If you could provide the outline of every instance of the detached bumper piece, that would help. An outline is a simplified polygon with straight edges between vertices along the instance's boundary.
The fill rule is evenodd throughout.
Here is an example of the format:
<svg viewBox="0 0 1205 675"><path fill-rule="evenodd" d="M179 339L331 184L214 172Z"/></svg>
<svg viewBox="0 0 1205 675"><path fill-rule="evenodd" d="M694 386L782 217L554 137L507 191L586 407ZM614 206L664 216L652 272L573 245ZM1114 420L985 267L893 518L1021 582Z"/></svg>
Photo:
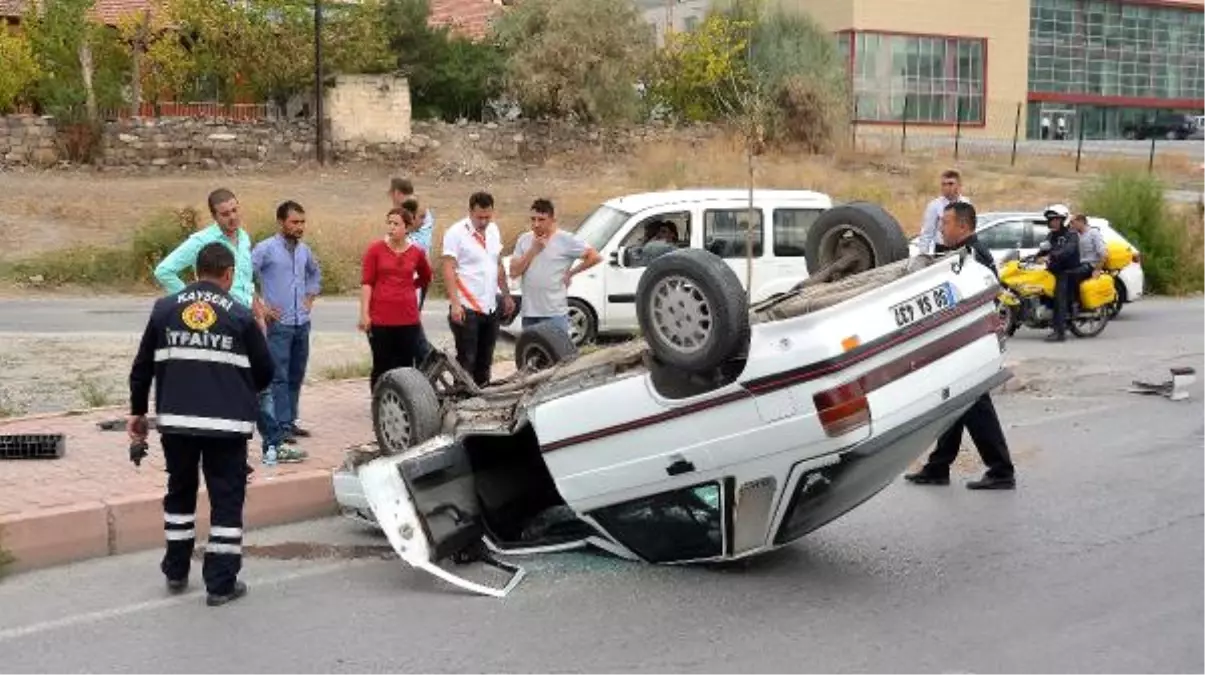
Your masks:
<svg viewBox="0 0 1205 675"><path fill-rule="evenodd" d="M1128 389L1128 392L1149 395L1161 395L1173 401L1185 400L1189 398L1188 387L1195 382L1195 371L1192 367L1171 368L1172 378L1162 383L1153 383L1136 380L1132 382L1132 387Z"/></svg>
<svg viewBox="0 0 1205 675"><path fill-rule="evenodd" d="M45 459L59 459L65 454L65 436L61 434L9 434L0 436L0 460Z"/></svg>

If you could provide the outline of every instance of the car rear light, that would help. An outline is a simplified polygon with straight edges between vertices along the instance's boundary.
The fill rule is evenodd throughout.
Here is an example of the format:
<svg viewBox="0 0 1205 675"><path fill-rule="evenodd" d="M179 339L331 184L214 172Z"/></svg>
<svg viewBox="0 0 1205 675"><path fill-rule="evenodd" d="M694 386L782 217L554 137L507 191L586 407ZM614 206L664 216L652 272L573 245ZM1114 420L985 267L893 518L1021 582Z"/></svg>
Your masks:
<svg viewBox="0 0 1205 675"><path fill-rule="evenodd" d="M816 393L813 398L822 426L829 437L841 436L859 427L869 424L871 417L868 402L860 382L854 381L837 387Z"/></svg>

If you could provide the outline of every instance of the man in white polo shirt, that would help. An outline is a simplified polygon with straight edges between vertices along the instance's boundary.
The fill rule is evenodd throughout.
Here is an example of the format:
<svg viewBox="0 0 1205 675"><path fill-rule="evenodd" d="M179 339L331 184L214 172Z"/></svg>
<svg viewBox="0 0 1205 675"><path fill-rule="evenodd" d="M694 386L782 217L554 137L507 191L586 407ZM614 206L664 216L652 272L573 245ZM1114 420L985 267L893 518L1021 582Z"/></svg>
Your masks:
<svg viewBox="0 0 1205 675"><path fill-rule="evenodd" d="M961 192L961 173L953 168L942 172L941 181L940 196L931 201L927 206L922 221L920 234L917 243L918 252L923 255L945 252L949 250L943 239L941 226L944 210L949 204L957 202L971 203Z"/></svg>
<svg viewBox="0 0 1205 675"><path fill-rule="evenodd" d="M450 303L450 326L454 337L458 363L471 375L478 386L484 386L490 381L494 350L499 329L498 298L501 294L503 312L508 315L514 312L514 304L501 260L502 243L499 229L493 221L494 200L489 193L477 192L469 197L469 216L451 225L445 233L442 244L443 276Z"/></svg>

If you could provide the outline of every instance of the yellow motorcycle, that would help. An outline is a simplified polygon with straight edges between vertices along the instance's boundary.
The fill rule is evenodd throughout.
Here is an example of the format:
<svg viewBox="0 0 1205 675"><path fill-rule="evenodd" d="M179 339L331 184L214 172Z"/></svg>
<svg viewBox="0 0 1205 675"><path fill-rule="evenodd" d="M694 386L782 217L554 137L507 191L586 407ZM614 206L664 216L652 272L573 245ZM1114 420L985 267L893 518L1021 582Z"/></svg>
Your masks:
<svg viewBox="0 0 1205 675"><path fill-rule="evenodd" d="M1037 329L1049 329L1053 326L1056 277L1046 269L1045 262L1036 262L1036 256L1029 256L1023 259L1010 259L1002 262L999 272L1002 288L997 297L997 307L1004 331L1010 338L1020 326ZM1111 318L1110 309L1117 295L1112 275L1102 274L1081 282L1078 294L1073 296L1068 315L1068 328L1077 338L1095 337L1101 333Z"/></svg>

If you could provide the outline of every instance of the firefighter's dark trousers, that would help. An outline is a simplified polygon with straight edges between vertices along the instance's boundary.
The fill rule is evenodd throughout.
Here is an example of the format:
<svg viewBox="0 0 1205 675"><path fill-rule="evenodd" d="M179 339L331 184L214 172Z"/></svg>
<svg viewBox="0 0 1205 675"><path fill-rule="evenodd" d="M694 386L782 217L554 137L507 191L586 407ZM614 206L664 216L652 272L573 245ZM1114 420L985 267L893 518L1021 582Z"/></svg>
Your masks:
<svg viewBox="0 0 1205 675"><path fill-rule="evenodd" d="M182 580L188 578L196 533L196 506L199 483L199 471L203 472L210 502L210 526L203 567L203 576L207 592L216 595L226 595L232 591L241 566L243 511L246 487L247 440L242 438L221 438L164 434L162 442L168 473L167 493L163 500L165 525L166 551L160 568L169 580Z"/></svg>

